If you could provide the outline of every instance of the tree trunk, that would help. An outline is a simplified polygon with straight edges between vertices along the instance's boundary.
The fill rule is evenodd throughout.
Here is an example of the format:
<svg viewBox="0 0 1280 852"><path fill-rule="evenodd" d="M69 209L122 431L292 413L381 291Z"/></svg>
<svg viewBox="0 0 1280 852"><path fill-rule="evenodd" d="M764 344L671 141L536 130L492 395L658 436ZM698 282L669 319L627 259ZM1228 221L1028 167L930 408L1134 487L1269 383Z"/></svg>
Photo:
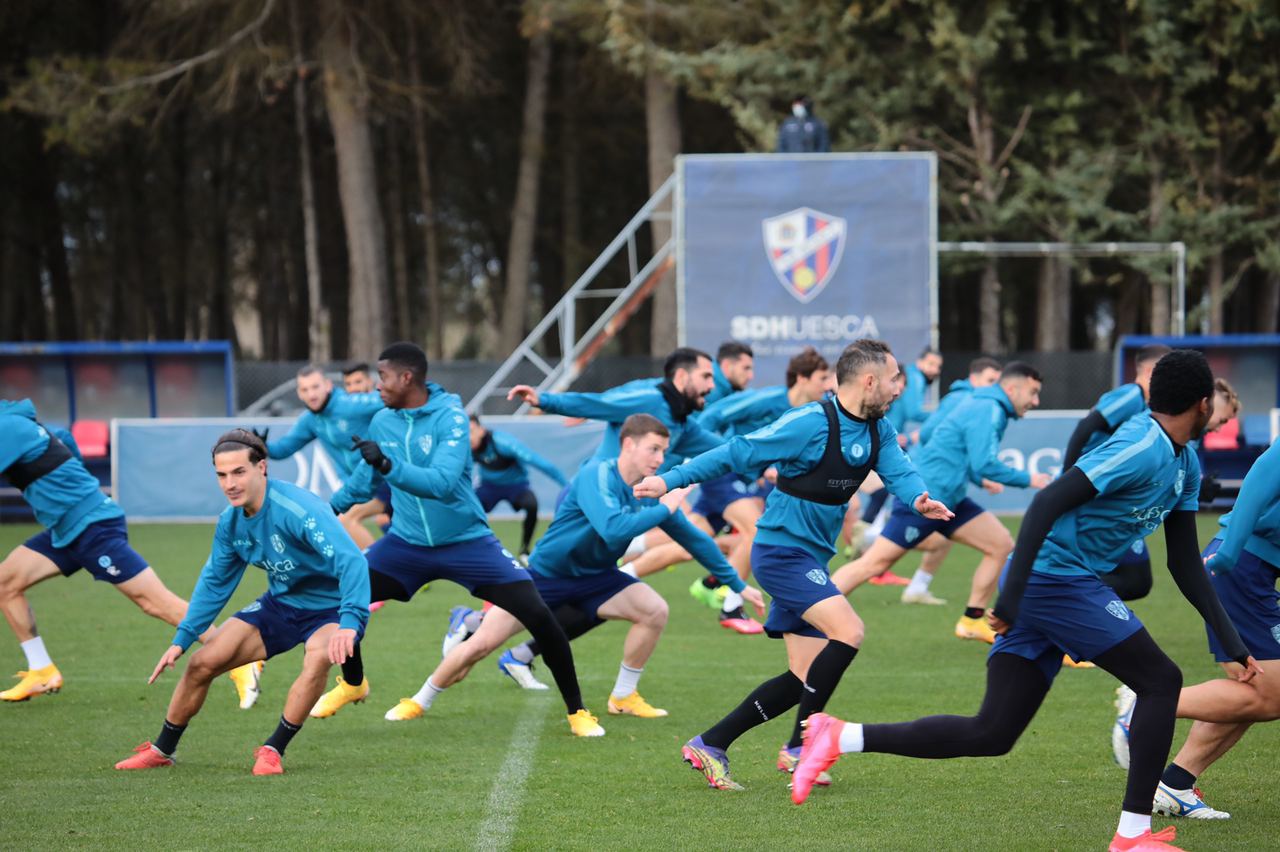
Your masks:
<svg viewBox="0 0 1280 852"><path fill-rule="evenodd" d="M1280 322L1280 279L1280 273L1272 272L1267 274L1261 283L1255 320L1257 333L1270 334L1276 333Z"/></svg>
<svg viewBox="0 0 1280 852"><path fill-rule="evenodd" d="M562 157L561 170L562 263L563 267L562 290L566 290L574 284L584 269L582 227L581 156L578 119L579 88L577 55L571 48L562 51L561 118L560 144ZM544 309L550 309L550 299Z"/></svg>
<svg viewBox="0 0 1280 852"><path fill-rule="evenodd" d="M681 134L676 87L650 68L645 77L645 103L648 155L649 193L654 194L673 172L675 156L680 152ZM674 272L668 272L653 291L650 336L650 354L655 357L664 356L678 346L678 298ZM655 251L672 237L672 224L670 218L651 222L653 246ZM672 213L670 203L659 206L658 212Z"/></svg>
<svg viewBox="0 0 1280 852"><path fill-rule="evenodd" d="M291 36L296 68L293 86L294 106L294 124L299 156L299 173L303 222L305 268L309 314L308 335L309 359L314 363L325 363L331 359L329 314L322 295L322 280L314 181L311 157L311 143L309 129L309 106L305 73L303 69L302 33L298 10L298 0L290 3Z"/></svg>
<svg viewBox="0 0 1280 852"><path fill-rule="evenodd" d="M1224 266L1223 248L1220 244L1209 258L1207 274L1208 314L1208 330L1210 334L1217 335L1224 333L1223 310L1225 275ZM1211 175L1213 210L1221 210L1225 204L1222 192L1223 174L1223 145L1220 139L1219 144L1215 152Z"/></svg>
<svg viewBox="0 0 1280 852"><path fill-rule="evenodd" d="M1149 277L1151 305L1150 330L1151 335L1168 335L1171 330L1170 282L1154 277ZM1163 172L1156 166L1149 181L1148 196L1148 219L1150 232L1160 237L1164 217ZM1154 157L1149 157L1149 162L1155 162Z"/></svg>
<svg viewBox="0 0 1280 852"><path fill-rule="evenodd" d="M239 344L232 313L231 248L229 219L232 177L229 173L237 153L236 122L219 121L218 139L215 145L216 159L210 180L214 203L210 212L211 230L210 249L212 253L210 295L207 312L207 339L227 339L238 352Z"/></svg>
<svg viewBox="0 0 1280 852"><path fill-rule="evenodd" d="M528 295L532 254L537 215L540 170L544 151L544 132L549 70L551 62L551 45L549 32L544 27L530 39L520 151L520 161L512 217L512 227L506 261L505 287L501 312L501 348L506 355L523 340L528 309Z"/></svg>
<svg viewBox="0 0 1280 852"><path fill-rule="evenodd" d="M355 358L371 358L386 342L385 320L388 285L388 273L385 255L384 224L378 199L374 150L368 114L368 94L361 83L347 19L342 15L327 31L322 46L326 102L335 145L339 192L348 251L349 271L349 329L348 354Z"/></svg>
<svg viewBox="0 0 1280 852"><path fill-rule="evenodd" d="M405 224L404 177L402 152L398 140L399 136L393 125L389 123L385 141L389 174L389 184L387 193L390 245L392 261L393 302L392 312L395 336L400 340L410 340L412 336L411 322L415 312L410 298L408 248Z"/></svg>
<svg viewBox="0 0 1280 852"><path fill-rule="evenodd" d="M1036 334L1035 349L1040 352L1064 351L1069 349L1070 322L1070 268L1060 257L1046 256L1041 259L1038 281Z"/></svg>
<svg viewBox="0 0 1280 852"><path fill-rule="evenodd" d="M44 150L37 127L34 122L25 122L30 124L31 154L34 158L33 188L38 206L29 212L38 223L40 251L47 274L53 301L53 332L58 340L71 341L77 338L76 310L67 260L61 210L57 195L57 182L50 154Z"/></svg>
<svg viewBox="0 0 1280 852"><path fill-rule="evenodd" d="M979 344L981 351L989 353L998 353L1002 351L1000 313L1000 294L1001 286L998 275L997 258L989 257L986 261L980 278L979 301Z"/></svg>
<svg viewBox="0 0 1280 852"><path fill-rule="evenodd" d="M441 301L441 287L439 261L439 242L428 154L428 136L425 112L419 99L422 85L416 30L410 25L409 34L408 59L410 78L415 94L411 100L412 126L424 242L426 305L430 332L419 335L427 337L427 350L432 360L442 360L444 356L444 325Z"/></svg>

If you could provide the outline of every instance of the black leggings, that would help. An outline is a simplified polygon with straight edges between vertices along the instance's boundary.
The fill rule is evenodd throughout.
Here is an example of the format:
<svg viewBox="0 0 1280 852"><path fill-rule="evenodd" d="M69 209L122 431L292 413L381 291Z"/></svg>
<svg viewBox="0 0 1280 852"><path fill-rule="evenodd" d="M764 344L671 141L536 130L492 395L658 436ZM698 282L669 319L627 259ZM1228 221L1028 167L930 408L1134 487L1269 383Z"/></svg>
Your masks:
<svg viewBox="0 0 1280 852"><path fill-rule="evenodd" d="M567 711L570 715L584 708L569 640L558 622L539 594L532 579L508 583L478 586L472 592L474 596L490 602L514 616L529 632L538 645L545 664L552 673L566 706Z"/></svg>
<svg viewBox="0 0 1280 852"><path fill-rule="evenodd" d="M934 759L968 756L993 756L1008 753L1042 704L1050 685L1034 662L1012 654L996 653L988 661L987 690L976 717L930 716L909 723L864 725L864 751ZM1181 673L1144 629L1092 660L1099 666L1132 688L1138 695L1130 727L1130 766L1123 809L1134 813L1150 814L1155 790L1172 741L1177 703L1182 681Z"/></svg>
<svg viewBox="0 0 1280 852"><path fill-rule="evenodd" d="M538 502L533 490L527 490L520 495L509 501L513 508L524 513L522 524L522 537L519 553L524 554L529 553L538 518Z"/></svg>
<svg viewBox="0 0 1280 852"><path fill-rule="evenodd" d="M1113 589L1122 601L1138 600L1147 596L1153 587L1152 563L1148 560L1141 563L1121 564L1112 571L1099 577L1104 583Z"/></svg>

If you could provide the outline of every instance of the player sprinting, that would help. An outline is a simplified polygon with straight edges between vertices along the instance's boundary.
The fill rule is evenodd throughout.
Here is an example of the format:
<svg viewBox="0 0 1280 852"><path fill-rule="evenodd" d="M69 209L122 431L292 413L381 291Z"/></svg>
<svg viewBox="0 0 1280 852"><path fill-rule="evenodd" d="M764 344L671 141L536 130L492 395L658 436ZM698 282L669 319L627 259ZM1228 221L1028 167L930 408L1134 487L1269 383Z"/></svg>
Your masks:
<svg viewBox="0 0 1280 852"><path fill-rule="evenodd" d="M859 559L840 568L832 578L845 593L892 566L919 543L936 533L979 550L983 556L974 574L967 604L953 631L958 638L994 642L995 635L982 617L995 592L1000 570L1013 546L1012 536L996 516L966 495L969 484L987 481L1017 487L1043 488L1050 481L1048 474L1015 469L1003 463L998 456L999 445L1009 421L1038 406L1041 378L1037 370L1025 362L1011 362L1004 367L998 384L975 390L970 398L958 405L934 432L929 442L912 457L930 492L954 511L954 516L944 521L922 519L907 503L895 502L889 520L874 543Z"/></svg>
<svg viewBox="0 0 1280 852"><path fill-rule="evenodd" d="M355 440L364 463L330 500L335 512L368 498L376 471L391 485L393 512L391 529L367 551L372 600L409 600L425 583L444 578L465 587L470 593L515 615L539 641L566 706L571 731L578 736L600 736L604 731L582 703L569 642L538 593L527 571L501 544L490 530L472 484L468 419L459 398L427 378L427 356L418 345L403 342L390 345L378 357L379 392L387 407L372 419L368 436ZM335 686L313 709L313 716L330 716L349 703L361 701L370 693L358 647ZM418 694L394 707L385 717L394 721L418 717L442 690L466 675L449 670L448 677L429 678Z"/></svg>
<svg viewBox="0 0 1280 852"><path fill-rule="evenodd" d="M1228 819L1231 814L1206 805L1197 787L1197 778L1238 743L1252 724L1280 719L1280 617L1276 585L1280 572L1280 443L1275 443L1259 457L1246 475L1232 511L1219 519L1221 529L1203 552L1206 569L1227 614L1249 650L1268 675L1241 682L1240 663L1211 629L1209 633L1209 648L1227 676L1181 689L1176 716L1196 720L1179 752L1164 771L1154 795L1154 812L1170 816L1198 819ZM1112 733L1116 759L1125 769L1130 765L1129 736L1135 696L1127 687L1121 687L1118 717Z"/></svg>
<svg viewBox="0 0 1280 852"><path fill-rule="evenodd" d="M586 620L575 619L566 629L572 639L610 619L632 622L625 641L622 664L607 704L608 713L651 718L667 716L667 711L651 706L638 692L638 682L665 626L669 607L658 592L616 566L631 539L658 526L722 581L763 613L765 604L758 590L745 585L712 540L678 511L687 489L677 489L656 500L635 498L631 488L661 467L669 440L667 428L651 415L637 414L626 418L620 431L620 452L615 460L590 459L577 473L551 524L533 552L529 570L542 597L557 614L568 608L588 615ZM495 608L485 613L480 630L452 653L456 665L470 668L524 628L512 615ZM528 669L540 646L531 640L503 654L498 667L526 688L540 688Z"/></svg>
<svg viewBox="0 0 1280 852"><path fill-rule="evenodd" d="M471 452L479 473L479 484L476 494L484 511L488 513L500 502L506 501L514 510L523 512L523 517L519 558L527 564L538 516L538 500L530 485L528 470L532 466L563 487L568 482L556 466L511 435L485 428L477 415L471 414L469 427Z"/></svg>
<svg viewBox="0 0 1280 852"><path fill-rule="evenodd" d="M34 405L27 400L0 400L0 469L21 493L45 529L11 551L0 565L0 609L20 642L29 668L18 673L19 683L0 693L2 701L16 702L59 691L65 680L46 649L25 590L56 575L70 576L83 568L95 579L114 585L145 613L176 626L187 614L188 602L171 592L142 557L130 546L124 514L117 504L101 492L98 481L85 467L73 438L64 431L53 432L39 423ZM251 707L259 695L260 664L244 666L231 672L243 708Z"/></svg>
<svg viewBox="0 0 1280 852"><path fill-rule="evenodd" d="M848 345L837 362L837 389L833 397L789 411L764 429L732 438L727 444L660 475L647 477L634 489L638 497L654 497L733 470L746 475L772 463L779 469L776 485L758 525L751 561L756 580L773 597L765 626L769 636L785 640L789 669L761 684L728 716L684 745L681 756L716 789L742 789L730 776L727 749L744 732L799 705L798 717L791 737L779 754L778 768L788 771L799 755L802 721L823 708L856 655L863 639L863 624L846 599L829 579L825 566L833 554L847 504L868 471L875 469L893 493L926 515L945 519L951 514L943 504L929 498L925 486L896 440L896 432L883 415L899 391L897 362L882 341L863 339Z"/></svg>
<svg viewBox="0 0 1280 852"><path fill-rule="evenodd" d="M1174 828L1151 833L1152 800L1172 738L1182 675L1135 616L1097 576L1113 568L1123 548L1164 523L1170 571L1181 590L1223 642L1228 657L1241 664L1234 676L1246 682L1260 672L1224 611L1201 564L1195 533L1200 462L1185 445L1201 434L1213 411L1213 377L1202 353L1178 349L1158 361L1151 376L1151 415L1131 418L1115 434L1037 496L1026 513L990 623L1001 635L988 657L987 690L977 716L933 716L902 724L854 724L820 713L810 717L792 791L794 802L804 802L819 773L826 771L842 752L880 752L926 759L1007 754L1043 702L1066 655L1091 660L1134 689L1138 696L1130 730L1131 761L1123 808L1110 850L1173 849Z"/></svg>
<svg viewBox="0 0 1280 852"><path fill-rule="evenodd" d="M286 435L266 443L269 460L287 459L315 439L320 442L344 479L349 478L361 460L352 447L351 436L359 434L367 434L369 422L384 405L376 393L349 393L336 387L317 365L305 365L296 374L297 395L306 408ZM356 511L344 513L340 520L358 546L363 549L373 544L373 537L360 521L376 513L376 507L353 507ZM354 385L360 386L357 370Z"/></svg>
<svg viewBox="0 0 1280 852"><path fill-rule="evenodd" d="M353 652L368 619L369 585L366 561L324 501L293 484L267 478L266 446L259 436L240 428L221 435L211 452L219 485L230 504L218 519L210 555L201 571L187 615L179 626L170 648L162 655L148 682L153 682L167 669L172 668L198 635L206 631L234 593L248 565L256 565L266 571L269 591L228 619L192 657L175 688L158 737L135 748L134 754L114 765L120 770L147 769L172 766L179 740L204 703L212 679L240 665L281 654L301 644L305 647L301 673L291 686L276 730L254 753L253 775L281 774L284 751L306 720L307 713L323 690L331 664L341 664Z"/></svg>

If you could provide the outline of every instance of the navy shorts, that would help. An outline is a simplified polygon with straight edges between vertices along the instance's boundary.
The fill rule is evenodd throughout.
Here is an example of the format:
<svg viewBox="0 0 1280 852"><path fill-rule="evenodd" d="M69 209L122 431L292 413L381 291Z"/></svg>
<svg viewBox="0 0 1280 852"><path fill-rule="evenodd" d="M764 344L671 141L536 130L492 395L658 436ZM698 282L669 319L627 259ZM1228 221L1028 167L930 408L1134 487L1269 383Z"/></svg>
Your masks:
<svg viewBox="0 0 1280 852"><path fill-rule="evenodd" d="M949 538L962 526L984 512L984 508L966 496L958 505L949 507L955 515L950 521L934 520L921 516L910 507L895 498L893 502L890 516L880 534L902 548L910 550L931 534L937 532Z"/></svg>
<svg viewBox="0 0 1280 852"><path fill-rule="evenodd" d="M554 577L531 571L531 575L540 595L548 607L553 610L562 605L571 605L598 620L597 612L604 603L639 580L612 567L597 574L574 577Z"/></svg>
<svg viewBox="0 0 1280 852"><path fill-rule="evenodd" d="M515 509L518 500L531 491L529 483L525 482L505 485L481 481L480 485L476 489L476 494L484 511L488 514L499 502L506 501Z"/></svg>
<svg viewBox="0 0 1280 852"><path fill-rule="evenodd" d="M281 602L268 592L232 616L256 628L261 635L268 658L284 653L305 642L319 629L328 624L340 624L340 616L337 608L318 610L301 609ZM363 627L357 629L357 641L363 637Z"/></svg>
<svg viewBox="0 0 1280 852"><path fill-rule="evenodd" d="M841 596L840 591L830 579L827 567L802 548L763 544L753 543L751 554L752 570L761 588L772 597L764 627L770 638L781 638L784 633L825 638L824 634L801 617L810 607L828 598Z"/></svg>
<svg viewBox="0 0 1280 852"><path fill-rule="evenodd" d="M53 545L51 531L45 530L24 541L24 546L50 559L64 575L69 576L84 567L96 580L118 584L133 578L148 567L147 562L129 544L125 519L118 517L89 524L84 531L66 546L60 548Z"/></svg>
<svg viewBox="0 0 1280 852"><path fill-rule="evenodd" d="M1064 652L1076 661L1094 659L1143 629L1142 623L1129 607L1118 599L1114 591L1095 576L1070 576L1041 574L1033 571L1028 579L1016 623L1006 635L998 636L990 654L1010 653L1035 662L1050 683L1061 668Z"/></svg>
<svg viewBox="0 0 1280 852"><path fill-rule="evenodd" d="M383 478L374 493L373 498L382 502L385 508L387 514L391 514L391 485Z"/></svg>
<svg viewBox="0 0 1280 852"><path fill-rule="evenodd" d="M757 480L750 480L733 473L728 473L700 484L699 495L693 510L709 520L713 529L717 531L727 526L722 512L731 504L741 499L762 498L762 489Z"/></svg>
<svg viewBox="0 0 1280 852"><path fill-rule="evenodd" d="M527 581L532 579L531 575L499 541L490 533L474 539L444 546L430 547L411 544L392 532L382 537L367 550L366 557L370 571L392 578L406 590L406 600L425 584L437 580L447 580L457 583L473 593L477 587Z"/></svg>
<svg viewBox="0 0 1280 852"><path fill-rule="evenodd" d="M1239 560L1231 571L1211 576L1211 581L1226 612L1252 656L1259 660L1280 660L1280 608L1277 604L1276 580L1280 578L1280 568L1249 552L1242 552ZM1218 662L1230 661L1217 637L1206 626L1209 648ZM1215 539L1205 548L1203 555L1207 558L1219 549L1222 540Z"/></svg>

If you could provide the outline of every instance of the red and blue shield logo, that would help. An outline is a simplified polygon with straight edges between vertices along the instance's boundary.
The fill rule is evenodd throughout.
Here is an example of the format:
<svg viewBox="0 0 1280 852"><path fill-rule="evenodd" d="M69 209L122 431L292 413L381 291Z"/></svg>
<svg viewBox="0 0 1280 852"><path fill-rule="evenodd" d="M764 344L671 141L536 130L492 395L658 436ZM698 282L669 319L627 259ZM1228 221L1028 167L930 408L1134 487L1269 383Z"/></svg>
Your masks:
<svg viewBox="0 0 1280 852"><path fill-rule="evenodd" d="M832 277L840 261L846 241L847 224L845 219L804 207L762 221L764 246L772 268L780 283L800 302L807 303L820 293Z"/></svg>

